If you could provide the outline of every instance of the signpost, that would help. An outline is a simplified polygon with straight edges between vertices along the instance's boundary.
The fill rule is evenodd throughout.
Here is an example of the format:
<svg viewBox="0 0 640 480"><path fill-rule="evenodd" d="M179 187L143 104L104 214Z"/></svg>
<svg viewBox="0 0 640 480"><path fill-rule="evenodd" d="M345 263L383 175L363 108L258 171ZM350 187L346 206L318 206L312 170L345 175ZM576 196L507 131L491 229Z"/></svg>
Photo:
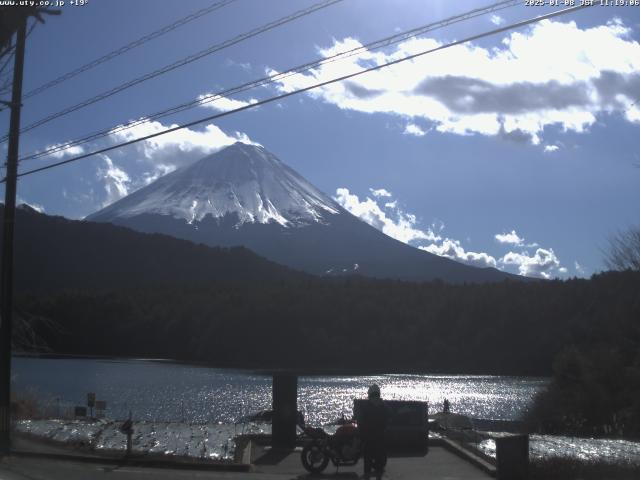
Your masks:
<svg viewBox="0 0 640 480"><path fill-rule="evenodd" d="M93 417L93 409L95 405L96 401L96 394L92 392L87 394L87 405L90 409L91 413L91 417Z"/></svg>
<svg viewBox="0 0 640 480"><path fill-rule="evenodd" d="M104 417L107 404L107 401L97 400L95 402L96 413L96 417L98 418L102 418Z"/></svg>
<svg viewBox="0 0 640 480"><path fill-rule="evenodd" d="M131 455L132 445L133 424L131 416L131 410L129 413L129 418L120 426L120 431L125 434L127 438L126 449L126 455L127 457Z"/></svg>

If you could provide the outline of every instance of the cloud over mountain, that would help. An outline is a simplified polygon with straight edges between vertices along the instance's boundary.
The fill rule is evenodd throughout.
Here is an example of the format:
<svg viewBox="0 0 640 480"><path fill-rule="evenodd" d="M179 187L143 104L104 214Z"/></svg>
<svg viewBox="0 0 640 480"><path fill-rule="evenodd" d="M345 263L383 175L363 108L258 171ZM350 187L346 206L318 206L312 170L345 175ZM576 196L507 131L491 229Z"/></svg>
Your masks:
<svg viewBox="0 0 640 480"><path fill-rule="evenodd" d="M440 245L436 244L420 247L419 248L426 251L471 265L479 267L497 267L496 259L492 256L483 252L479 252L465 251L459 240L455 240L446 238Z"/></svg>
<svg viewBox="0 0 640 480"><path fill-rule="evenodd" d="M496 267L497 263L495 258L487 253L467 251L458 240L442 237L439 233L445 228L442 223L438 229L433 225L426 228L420 228L416 216L399 208L397 200L391 201L392 193L383 188L369 190L375 198L366 197L362 202L357 195L353 194L346 188L338 188L334 198L341 206L354 215L392 238L411 245L425 251L470 265L480 267ZM379 205L377 199L384 199L384 206Z"/></svg>
<svg viewBox="0 0 640 480"><path fill-rule="evenodd" d="M460 240L443 236L444 224L438 226L432 225L426 228L421 227L416 216L399 208L397 200L391 201L393 194L385 188L369 189L373 198L367 196L362 200L346 188L338 188L334 198L340 205L352 214L391 237L422 250L472 266L497 268L514 267L523 276L548 279L566 274L567 271L551 248L540 248L537 243L525 243L525 238L521 236L513 229L509 232L495 234L494 238L499 244L512 249L501 257L497 257L487 252L467 250ZM530 255L526 248L536 248L535 254Z"/></svg>
<svg viewBox="0 0 640 480"><path fill-rule="evenodd" d="M369 113L385 113L429 122L438 131L463 135L474 134L497 136L516 141L539 144L545 127L556 126L563 131L584 132L597 121L598 115L616 113L630 122L640 122L640 106L634 104L640 88L640 45L630 37L631 29L615 18L605 25L582 29L574 22L543 21L528 28L503 37L500 46L490 49L469 43L427 55L341 82L310 91L307 95L343 109ZM427 37L405 41L386 52L365 51L356 56L323 65L306 73L290 76L280 80L278 86L280 91L287 92L440 46L444 43ZM356 39L346 38L320 50L324 57L362 46ZM425 131L410 121L404 133L420 136ZM553 51L553 55L540 54L546 51Z"/></svg>
<svg viewBox="0 0 640 480"><path fill-rule="evenodd" d="M97 208L104 207L153 182L176 169L190 164L209 154L214 153L239 141L249 144L258 145L242 132L226 133L214 124L208 124L198 129L185 128L134 144L121 151L115 151L112 156L100 155L101 163L97 164L95 175L103 187L91 193ZM113 128L110 134L102 144L93 142L91 149L133 140L176 127L176 124L167 124L142 118ZM81 147L73 147L55 155L56 158L81 153L85 150ZM223 102L219 107L234 107L237 105ZM123 130L123 126L130 127Z"/></svg>
<svg viewBox="0 0 640 480"><path fill-rule="evenodd" d="M138 159L147 161L152 165L170 165L177 167L187 165L208 154L214 153L239 141L250 144L254 144L245 133L237 132L229 134L213 124L206 124L203 129L195 129L185 128L140 142L134 146L139 155ZM158 121L147 120L132 127L121 131L119 126L114 128L110 139L115 142L125 142L176 127L176 123L165 125Z"/></svg>
<svg viewBox="0 0 640 480"><path fill-rule="evenodd" d="M561 270L560 262L552 249L548 249L538 248L533 256L527 253L509 252L499 261L506 265L516 265L521 275L548 279L552 277L555 270Z"/></svg>
<svg viewBox="0 0 640 480"><path fill-rule="evenodd" d="M399 209L396 204L389 202L384 207L380 207L375 199L368 197L361 201L357 195L353 194L346 188L338 188L334 199L344 208L352 214L391 237L404 243L409 243L421 240L433 241L441 238L430 229L423 230L416 227L417 220L415 216ZM392 194L385 189L371 190L372 195L377 198L389 198Z"/></svg>

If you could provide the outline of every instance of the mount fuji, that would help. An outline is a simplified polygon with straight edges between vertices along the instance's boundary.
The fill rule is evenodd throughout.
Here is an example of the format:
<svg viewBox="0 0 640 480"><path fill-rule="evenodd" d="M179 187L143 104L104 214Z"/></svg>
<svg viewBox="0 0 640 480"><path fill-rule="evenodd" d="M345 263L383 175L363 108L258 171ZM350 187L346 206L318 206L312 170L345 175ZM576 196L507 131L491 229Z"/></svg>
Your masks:
<svg viewBox="0 0 640 480"><path fill-rule="evenodd" d="M269 259L293 268L320 275L357 273L365 276L420 281L439 279L448 282L490 282L521 278L492 268L479 268L466 265L412 247L389 237L351 214L264 148L242 143L237 143L162 177L153 183L88 216L87 221L112 223L146 233L161 233L211 246L231 246L242 245Z"/></svg>

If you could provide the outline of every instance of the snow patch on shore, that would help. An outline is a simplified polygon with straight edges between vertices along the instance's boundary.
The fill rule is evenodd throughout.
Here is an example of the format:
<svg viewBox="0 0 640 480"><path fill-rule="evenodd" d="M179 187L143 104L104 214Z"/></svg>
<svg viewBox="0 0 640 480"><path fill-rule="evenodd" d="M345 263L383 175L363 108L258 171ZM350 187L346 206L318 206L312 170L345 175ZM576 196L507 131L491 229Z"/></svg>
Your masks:
<svg viewBox="0 0 640 480"><path fill-rule="evenodd" d="M640 443L621 439L603 439L531 434L529 442L529 449L530 457L543 459L555 457L572 458L583 460L591 460L622 461L640 465ZM509 435L501 432L487 432L492 438L483 440L478 446L479 450L486 454L495 458L496 454L496 446L494 438Z"/></svg>
<svg viewBox="0 0 640 480"><path fill-rule="evenodd" d="M172 422L151 422L142 421L133 423L132 450L135 453L162 454L212 460L233 460L235 449L235 436L242 434L265 433L264 425L250 424L243 425L221 424L208 424L196 425ZM16 425L16 431L43 439L75 447L85 447L96 452L124 452L126 448L126 435L120 431L121 422L106 420L70 420L50 419L48 420L19 420Z"/></svg>

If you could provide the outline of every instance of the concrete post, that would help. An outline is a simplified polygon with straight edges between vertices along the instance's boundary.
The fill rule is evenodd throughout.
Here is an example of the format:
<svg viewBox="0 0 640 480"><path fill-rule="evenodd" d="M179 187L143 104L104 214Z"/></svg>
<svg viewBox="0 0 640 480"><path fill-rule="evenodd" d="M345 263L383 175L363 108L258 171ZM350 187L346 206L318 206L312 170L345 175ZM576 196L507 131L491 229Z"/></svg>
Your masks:
<svg viewBox="0 0 640 480"><path fill-rule="evenodd" d="M529 467L529 435L515 435L496 439L497 475L497 480L527 480Z"/></svg>
<svg viewBox="0 0 640 480"><path fill-rule="evenodd" d="M295 447L296 433L297 409L297 376L290 374L273 374L273 409L272 432L272 443L273 447L290 448Z"/></svg>
<svg viewBox="0 0 640 480"><path fill-rule="evenodd" d="M18 161L20 132L20 119L22 95L22 83L26 34L27 16L25 15L18 22L17 27L10 122L6 169L5 200L3 220L2 261L0 276L0 295L1 299L0 310L0 455L6 455L10 453L11 445L11 376L13 289L13 253Z"/></svg>

